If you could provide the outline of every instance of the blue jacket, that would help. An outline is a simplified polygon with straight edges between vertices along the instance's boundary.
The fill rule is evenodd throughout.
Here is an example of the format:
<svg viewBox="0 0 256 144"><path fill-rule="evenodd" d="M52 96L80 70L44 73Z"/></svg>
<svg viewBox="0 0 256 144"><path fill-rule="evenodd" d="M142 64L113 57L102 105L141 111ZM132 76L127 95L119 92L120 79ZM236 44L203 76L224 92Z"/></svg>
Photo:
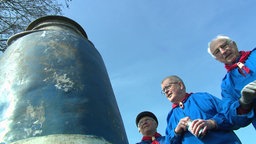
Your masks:
<svg viewBox="0 0 256 144"><path fill-rule="evenodd" d="M156 139L160 144L164 144L165 142L165 136L160 136L162 137L157 137ZM153 142L149 140L145 140L143 141L142 141L138 143L135 144L150 144Z"/></svg>
<svg viewBox="0 0 256 144"><path fill-rule="evenodd" d="M171 138L170 142L166 143L169 144L181 144L181 137L180 136L176 136L172 138ZM164 139L167 137L164 136L162 136L155 139L160 143L158 144L165 144L166 140ZM145 140L147 141L142 141L138 143L135 144L151 144L152 142L153 141Z"/></svg>
<svg viewBox="0 0 256 144"><path fill-rule="evenodd" d="M230 129L231 125L223 113L223 102L219 99L218 98L207 93L192 93L184 103L184 107L183 109L179 107L171 109L171 110L168 115L167 120L166 137L167 143L172 139L170 138L175 137L176 134L175 134L174 130L179 122L179 120L187 116L192 120L197 119L203 119L207 120L210 119L214 120L217 124L217 128L212 130L209 130L207 134L202 138L198 138L188 131L184 132L182 139L182 144L241 144L240 140L239 139L235 133Z"/></svg>
<svg viewBox="0 0 256 144"><path fill-rule="evenodd" d="M256 118L253 111L252 111L246 115L239 115L238 117L236 110L239 106L240 105L238 100L241 96L241 91L244 86L253 81L256 80L256 50L254 49L253 49L247 60L245 61L244 65L250 69L250 73L249 74L245 73L247 75L243 76L243 75L239 73L238 68L236 68L228 72L225 76L222 81L221 88L222 92L221 90L222 99L225 103L226 110L226 115L232 124L233 123L239 127L236 128L247 126L250 122L251 121L245 121L244 118L247 117L248 119L253 119L253 120L252 124L256 130Z"/></svg>

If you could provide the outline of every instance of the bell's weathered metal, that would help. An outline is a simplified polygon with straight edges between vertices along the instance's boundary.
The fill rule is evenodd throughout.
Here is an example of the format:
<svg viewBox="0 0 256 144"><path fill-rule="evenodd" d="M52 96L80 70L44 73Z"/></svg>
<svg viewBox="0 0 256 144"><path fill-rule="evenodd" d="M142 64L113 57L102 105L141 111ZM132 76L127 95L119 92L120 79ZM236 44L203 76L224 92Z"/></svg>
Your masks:
<svg viewBox="0 0 256 144"><path fill-rule="evenodd" d="M0 143L7 144L80 144L128 144L128 142L122 120L105 65L101 56L92 43L88 39L86 33L80 25L71 19L61 16L46 16L38 19L32 22L25 31L12 36L8 41L8 47L0 59Z"/></svg>

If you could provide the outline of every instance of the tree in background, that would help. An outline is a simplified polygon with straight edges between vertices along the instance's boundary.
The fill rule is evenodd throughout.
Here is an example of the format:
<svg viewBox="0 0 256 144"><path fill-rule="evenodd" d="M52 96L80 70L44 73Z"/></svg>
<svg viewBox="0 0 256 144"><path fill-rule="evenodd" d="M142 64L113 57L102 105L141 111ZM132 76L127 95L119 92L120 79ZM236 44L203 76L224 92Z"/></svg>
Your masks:
<svg viewBox="0 0 256 144"><path fill-rule="evenodd" d="M9 37L17 33L25 30L29 23L30 23L34 20L40 17L48 15L62 15L62 4L58 3L58 0L0 0L0 51L4 51L6 48L6 42ZM71 0L65 0L65 4L68 9L69 5L68 2L73 1Z"/></svg>

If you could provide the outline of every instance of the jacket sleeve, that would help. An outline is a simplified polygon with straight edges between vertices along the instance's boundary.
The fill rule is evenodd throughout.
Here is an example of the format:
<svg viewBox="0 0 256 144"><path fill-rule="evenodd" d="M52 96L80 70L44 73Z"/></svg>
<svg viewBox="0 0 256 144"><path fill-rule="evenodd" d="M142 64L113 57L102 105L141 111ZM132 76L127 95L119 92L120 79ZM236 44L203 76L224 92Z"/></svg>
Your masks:
<svg viewBox="0 0 256 144"><path fill-rule="evenodd" d="M221 100L216 97L212 96L212 102L215 107L216 107L217 113L217 114L211 119L215 121L217 125L217 129L230 130L235 130L241 127L242 127L246 126L250 124L254 115L254 112L252 111L245 115L239 115L235 114L238 112L236 110L239 105L239 103L240 102L236 101L232 103L225 102ZM232 109L227 107L233 107Z"/></svg>
<svg viewBox="0 0 256 144"><path fill-rule="evenodd" d="M223 104L223 112L226 117L226 118L231 125L233 130L239 129L239 128L247 126L252 122L254 116L254 112L252 109L249 113L240 115L237 112L237 110L240 105L239 100L240 94L241 93L234 90L235 89L228 87L232 84L227 84L227 82L223 81L222 84L221 89L222 87L222 92L221 92ZM226 79L229 77L227 74ZM235 87L234 85L233 87Z"/></svg>

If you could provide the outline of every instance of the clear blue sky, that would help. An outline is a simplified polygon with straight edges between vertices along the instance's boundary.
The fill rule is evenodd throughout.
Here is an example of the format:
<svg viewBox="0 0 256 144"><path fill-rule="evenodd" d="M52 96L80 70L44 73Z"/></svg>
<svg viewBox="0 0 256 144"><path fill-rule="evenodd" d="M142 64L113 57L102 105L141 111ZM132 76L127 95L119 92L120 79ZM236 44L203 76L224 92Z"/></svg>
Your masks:
<svg viewBox="0 0 256 144"><path fill-rule="evenodd" d="M207 43L218 34L224 34L229 36L236 41L240 50L250 50L256 46L256 41L255 37L256 29L256 1L252 0L162 0L74 0L70 3L70 8L64 10L64 15L78 22L85 30L89 38L94 44L104 60L121 114L129 143L132 144L141 140L141 134L139 133L135 124L135 118L138 113L142 111L147 110L154 112L158 118L159 124L158 131L163 135L166 127L166 118L167 114L171 108L171 104L160 92L160 84L162 79L169 75L178 75L185 81L188 92L208 92L220 98L220 86L221 80L226 72L223 65L213 59L207 52ZM256 137L256 132L251 125L235 132L244 144L251 144L255 143Z"/></svg>

